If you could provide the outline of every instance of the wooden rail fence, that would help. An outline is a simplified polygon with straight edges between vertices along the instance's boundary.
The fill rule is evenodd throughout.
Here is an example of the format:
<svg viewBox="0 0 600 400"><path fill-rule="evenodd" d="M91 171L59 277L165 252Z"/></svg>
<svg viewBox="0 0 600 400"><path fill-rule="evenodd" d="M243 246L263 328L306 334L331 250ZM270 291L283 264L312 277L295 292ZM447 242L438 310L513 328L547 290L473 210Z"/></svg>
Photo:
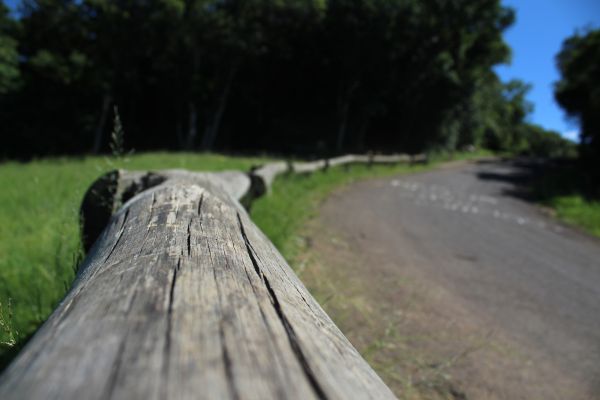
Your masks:
<svg viewBox="0 0 600 400"><path fill-rule="evenodd" d="M277 399L286 398L309 399L394 399L394 395L365 361L317 303L271 243L250 219L242 204L267 191L278 174L290 172L307 173L332 166L354 163L392 163L425 160L403 156L349 156L308 163L270 163L247 174L239 172L199 173L177 170L150 172L115 171L98 179L88 191L82 204L84 243L89 250L69 293L0 378L0 399Z"/></svg>

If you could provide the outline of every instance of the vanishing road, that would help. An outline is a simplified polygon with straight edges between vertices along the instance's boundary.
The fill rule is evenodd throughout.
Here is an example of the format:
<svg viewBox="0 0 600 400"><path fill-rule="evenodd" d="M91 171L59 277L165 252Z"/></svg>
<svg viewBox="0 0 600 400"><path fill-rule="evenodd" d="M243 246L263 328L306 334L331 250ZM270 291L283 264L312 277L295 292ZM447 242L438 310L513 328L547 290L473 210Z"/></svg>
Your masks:
<svg viewBox="0 0 600 400"><path fill-rule="evenodd" d="M399 271L429 282L445 293L444 301L436 303L442 308L451 303L459 304L462 313L456 324L476 324L482 332L488 330L508 344L509 351L499 350L486 362L503 366L495 369L489 365L471 366L471 373L477 374L486 369L494 373L470 376L455 372L461 379L462 390L468 398L515 398L512 388L519 391L523 398L600 399L600 241L559 223L528 202L519 187L528 170L513 162L489 160L469 163L430 172L359 183L336 194L323 206L321 218L329 228L342 232L360 234L352 248L372 261L364 268L372 268L374 277L379 266L391 260ZM471 379L488 379L490 384L472 384Z"/></svg>

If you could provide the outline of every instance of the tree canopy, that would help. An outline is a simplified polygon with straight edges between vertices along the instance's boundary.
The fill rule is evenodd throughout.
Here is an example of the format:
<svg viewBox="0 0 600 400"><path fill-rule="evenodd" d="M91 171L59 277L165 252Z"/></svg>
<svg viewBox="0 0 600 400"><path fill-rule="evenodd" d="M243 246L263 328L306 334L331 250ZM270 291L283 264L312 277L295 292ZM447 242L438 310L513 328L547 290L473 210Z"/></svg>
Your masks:
<svg viewBox="0 0 600 400"><path fill-rule="evenodd" d="M19 80L18 55L17 46L17 42L15 38L17 23L9 18L9 9L0 1L0 96L13 90L17 87Z"/></svg>
<svg viewBox="0 0 600 400"><path fill-rule="evenodd" d="M4 105L0 120L6 143L0 156L19 157L48 154L99 152L108 150L113 106L118 106L125 133L125 146L136 150L165 149L252 151L307 154L373 150L417 152L434 148L455 149L470 145L485 145L502 150L515 150L522 139L522 126L530 108L524 97L528 87L522 82L501 83L491 67L510 59L510 50L501 36L514 20L514 12L498 0L208 0L22 0L18 20L11 19L4 5L0 8L0 101Z"/></svg>
<svg viewBox="0 0 600 400"><path fill-rule="evenodd" d="M555 84L555 97L559 104L565 109L568 114L579 122L581 130L580 151L588 172L594 176L596 182L600 184L600 29L575 34L564 41L562 48L556 59L559 70L562 78Z"/></svg>

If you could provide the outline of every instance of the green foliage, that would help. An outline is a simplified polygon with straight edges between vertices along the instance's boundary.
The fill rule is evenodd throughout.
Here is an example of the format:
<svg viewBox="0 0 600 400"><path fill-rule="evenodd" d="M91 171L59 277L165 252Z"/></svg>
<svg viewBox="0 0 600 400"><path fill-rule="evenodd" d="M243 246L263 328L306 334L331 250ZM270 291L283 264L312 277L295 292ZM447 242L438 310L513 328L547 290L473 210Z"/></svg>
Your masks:
<svg viewBox="0 0 600 400"><path fill-rule="evenodd" d="M540 203L553 209L557 216L566 222L582 228L591 234L600 237L600 202L594 195L597 188L589 175L582 171L576 163L572 162L563 165L559 165L546 171L533 185L533 194Z"/></svg>
<svg viewBox="0 0 600 400"><path fill-rule="evenodd" d="M577 155L577 147L575 143L563 138L559 133L546 130L539 126L531 124L524 124L522 128L524 139L524 145L520 152L530 155L539 157L562 158L575 158Z"/></svg>
<svg viewBox="0 0 600 400"><path fill-rule="evenodd" d="M283 0L275 1L253 0L158 0L152 1L130 0L28 0L23 2L18 31L22 88L13 96L0 120L14 135L3 151L7 156L111 151L110 109L115 103L127 125L127 146L140 150L156 148L254 150L313 155L372 150L419 152L435 148L453 151L474 145L510 152L527 151L525 120L532 107L525 99L529 86L517 80L502 84L491 67L510 59L510 50L501 36L514 20L514 13L496 0L469 1L465 0Z"/></svg>
<svg viewBox="0 0 600 400"><path fill-rule="evenodd" d="M600 182L600 29L586 31L584 34L578 33L566 39L563 43L562 49L556 58L558 67L562 77L555 85L555 97L559 104L566 110L569 115L580 123L581 131L580 136L580 153L588 173L592 175L598 184Z"/></svg>
<svg viewBox="0 0 600 400"><path fill-rule="evenodd" d="M407 0L189 0L82 0L27 0L22 2L19 41L23 85L2 122L18 137L3 150L9 156L86 152L90 149L108 151L110 127L106 115L112 104L119 104L122 117L127 123L127 145L141 150L160 148L224 148L236 150L266 150L290 153L329 153L374 149L417 152L434 147L457 148L482 142L483 125L471 117L487 106L480 87L499 87L491 66L508 60L510 51L501 36L515 16L497 0ZM502 122L502 117L479 117ZM498 122L499 132L506 128Z"/></svg>
<svg viewBox="0 0 600 400"><path fill-rule="evenodd" d="M7 93L17 88L19 81L20 74L18 66L18 62L17 41L15 37L16 26L16 22L11 19L8 14L8 9L1 0L0 3L0 100L2 95Z"/></svg>
<svg viewBox="0 0 600 400"><path fill-rule="evenodd" d="M574 195L570 196L562 196L553 199L547 203L555 209L557 216L568 223L581 227L588 232L593 235L600 237L600 202L591 200L579 195Z"/></svg>

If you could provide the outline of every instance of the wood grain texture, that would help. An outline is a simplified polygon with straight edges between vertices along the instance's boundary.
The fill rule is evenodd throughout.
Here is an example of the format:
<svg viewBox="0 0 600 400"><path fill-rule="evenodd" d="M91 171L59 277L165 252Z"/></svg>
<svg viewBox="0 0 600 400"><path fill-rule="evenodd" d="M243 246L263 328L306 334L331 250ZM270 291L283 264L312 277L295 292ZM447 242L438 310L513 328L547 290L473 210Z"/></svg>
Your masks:
<svg viewBox="0 0 600 400"><path fill-rule="evenodd" d="M0 378L0 399L11 399L302 399L391 399L395 397L319 306L271 243L252 222L236 197L243 193L223 184L221 177L205 174L201 179L178 173L176 177L158 173L163 177L134 195L114 214L90 251L69 294ZM118 184L127 186L126 181L135 177L120 171Z"/></svg>

